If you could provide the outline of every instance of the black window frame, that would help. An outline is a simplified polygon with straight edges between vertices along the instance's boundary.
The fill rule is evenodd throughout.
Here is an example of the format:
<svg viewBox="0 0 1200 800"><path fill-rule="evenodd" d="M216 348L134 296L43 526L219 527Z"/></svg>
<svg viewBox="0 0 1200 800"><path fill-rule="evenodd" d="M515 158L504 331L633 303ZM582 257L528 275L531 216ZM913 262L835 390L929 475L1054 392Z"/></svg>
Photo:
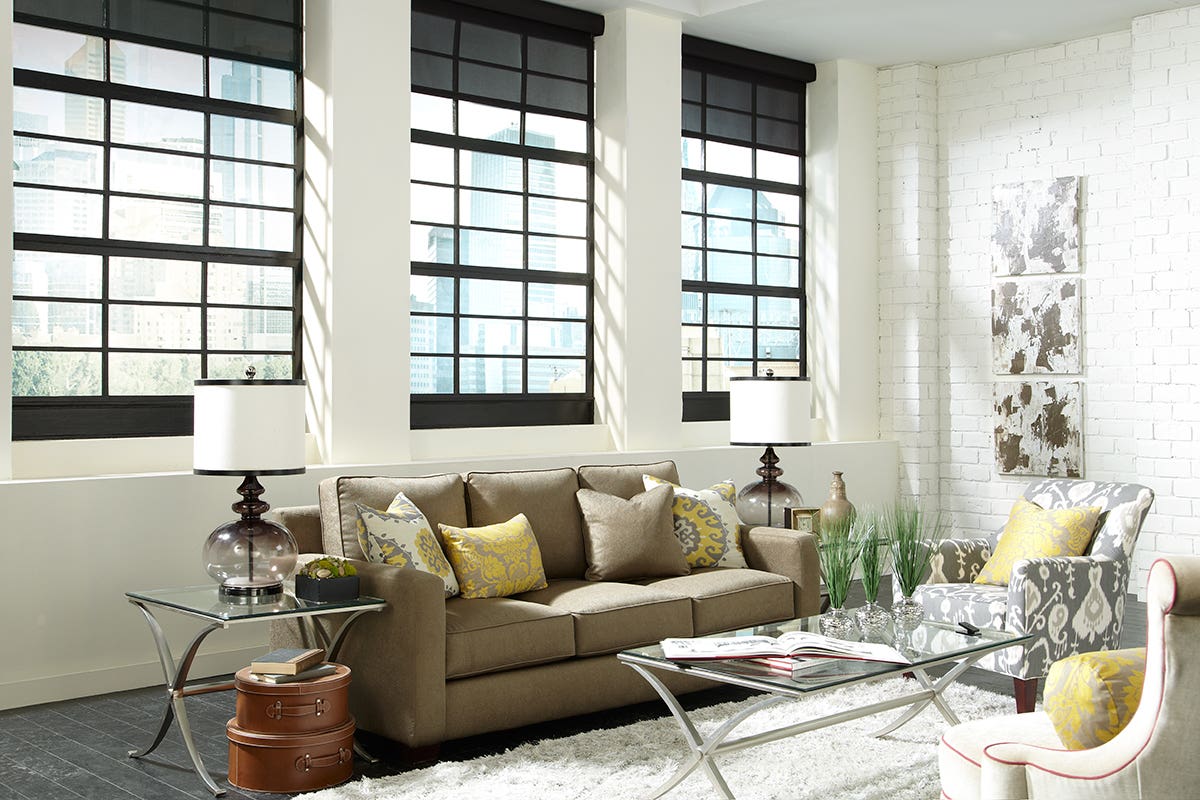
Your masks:
<svg viewBox="0 0 1200 800"><path fill-rule="evenodd" d="M193 399L191 395L110 395L108 355L114 352L199 353L201 378L208 378L208 355L286 355L291 358L293 379L302 375L302 255L304 176L303 83L303 0L286 0L291 11L272 18L234 9L234 3L211 0L158 0L158 5L204 16L200 43L126 30L110 23L110 0L90 0L102 24L91 24L28 11L35 3L17 1L13 22L100 38L105 42L104 78L94 79L13 68L13 87L64 92L98 99L105 105L104 139L85 143L104 148L103 188L94 190L24 183L14 176L14 188L61 188L102 197L101 234L98 238L13 232L13 250L98 255L102 260L102 288L100 298L65 300L101 306L101 344L95 347L13 346L13 351L67 351L99 352L101 359L101 394L81 396L12 396L12 438L17 441L67 439L179 436L193 433ZM111 190L110 154L114 148L155 153L156 149L112 141L112 101L139 103L204 113L204 145L202 153L182 152L203 161L203 197L186 200L203 207L202 240L208 241L210 211L213 207L276 211L275 207L211 197L209 176L213 160L276 167L273 161L212 153L211 117L224 115L255 121L287 124L293 128L293 163L284 165L294 170L292 201L292 246L290 251L111 239L109 233L111 197L173 202L183 198ZM109 258L129 257L200 262L200 300L165 303L174 308L200 308L200 348L143 348L110 346L110 306L165 305L151 301L112 299L109 295ZM203 59L203 93L194 95L112 82L108 55L113 40L200 55ZM288 310L291 314L291 351L260 349L228 350L208 347L207 312L210 308L271 311ZM207 295L207 270L209 263L286 267L292 271L290 306L213 302ZM209 59L223 59L292 72L293 109L209 97ZM211 19L291 28L290 60L245 51L208 46ZM63 302L63 297L12 294L11 300ZM21 132L16 136L73 142L72 137Z"/></svg>
<svg viewBox="0 0 1200 800"><path fill-rule="evenodd" d="M509 194L521 198L524 218L519 232L523 241L521 269L464 265L460 259L461 224L458 191L474 189L461 181L457 156L454 169L454 223L436 225L453 232L453 263L411 260L411 274L455 280L453 311L417 311L411 316L452 321L453 352L409 350L411 358L453 358L453 392L410 394L410 425L413 429L584 424L594 422L594 149L595 99L594 37L603 32L604 17L536 0L412 0L412 11L448 19L455 22L453 54L413 47L412 53L452 60L453 87L449 89L413 85L413 92L489 105L525 113L548 114L587 122L586 152L576 152L411 128L411 143L521 158L526 172L521 191ZM522 315L504 318L522 324L521 360L522 393L462 393L460 359L490 357L463 351L460 342L461 321L472 317L462 312L460 287L462 279L500 280L522 284ZM537 159L586 168L586 271L572 272L530 269L530 227L528 213L531 191L528 162ZM529 379L531 362L556 356L530 356L527 336L529 322L547 319L529 314L529 284L583 287L585 294L585 318L560 321L584 323L584 392L530 393ZM496 62L476 61L460 51L463 23L497 29L521 35L522 58L511 70L521 74L521 100L508 101L460 90L458 66L463 63L492 67ZM577 114L528 101L527 77L562 78L561 74L531 68L528 57L529 36L587 48L587 114ZM516 360L514 355L489 356ZM436 183L441 189L452 185Z"/></svg>
<svg viewBox="0 0 1200 800"><path fill-rule="evenodd" d="M799 203L798 286L784 287L758 283L758 258L772 255L759 252L753 243L750 250L752 282L734 283L708 280L708 245L681 248L681 256L688 251L701 254L701 280L681 278L681 292L701 294L700 323L683 323L700 330L700 355L693 357L681 354L681 369L690 361L699 365L703 391L683 391L683 422L722 420L729 419L729 391L709 391L709 343L708 296L713 294L796 299L799 304L799 377L807 377L806 340L807 313L805 280L806 246L806 85L815 79L815 65L686 35L682 37L682 64L685 75L690 71L701 73L700 102L684 100L681 137L774 151L799 157L799 185L686 168L682 169L681 182L699 182L706 192L710 183L750 190L756 198L758 190L798 195ZM721 135L708 131L708 110L725 111L719 104L708 104L707 75L750 83L750 109L743 111L752 119L749 139ZM799 94L799 145L794 149L762 144L758 130L760 120L781 121L758 110L759 87ZM751 299L750 356L744 360L752 364L752 374L780 363L797 363L790 359L760 359L758 345L759 325L757 300ZM699 110L700 130L689 129L686 120L689 107ZM757 239L757 205L749 221L752 241ZM699 219L706 224L710 217L706 201Z"/></svg>

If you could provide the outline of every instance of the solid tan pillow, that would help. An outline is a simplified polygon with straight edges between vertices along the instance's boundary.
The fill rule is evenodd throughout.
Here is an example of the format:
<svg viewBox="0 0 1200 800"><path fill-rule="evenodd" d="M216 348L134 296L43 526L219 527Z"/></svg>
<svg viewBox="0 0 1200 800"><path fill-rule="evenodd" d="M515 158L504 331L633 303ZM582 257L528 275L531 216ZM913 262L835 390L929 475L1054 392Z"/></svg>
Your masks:
<svg viewBox="0 0 1200 800"><path fill-rule="evenodd" d="M681 547L673 532L672 506L674 494L669 484L638 494L630 500L586 489L578 490L577 496L583 517L584 543L588 566L584 576L589 580L598 581L686 575L689 569Z"/></svg>

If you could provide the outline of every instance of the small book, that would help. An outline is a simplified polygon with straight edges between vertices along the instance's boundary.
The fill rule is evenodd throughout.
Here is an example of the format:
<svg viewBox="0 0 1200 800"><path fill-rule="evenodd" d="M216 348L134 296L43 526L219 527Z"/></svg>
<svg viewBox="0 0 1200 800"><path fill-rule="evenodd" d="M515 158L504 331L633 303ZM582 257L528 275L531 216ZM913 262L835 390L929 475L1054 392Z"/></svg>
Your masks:
<svg viewBox="0 0 1200 800"><path fill-rule="evenodd" d="M284 648L272 651L252 661L250 667L251 673L266 673L273 674L294 675L323 662L325 658L325 653L323 649Z"/></svg>
<svg viewBox="0 0 1200 800"><path fill-rule="evenodd" d="M675 638L664 639L661 643L664 656L669 659L691 660L742 659L765 657L802 657L808 659L849 659L907 664L912 662L893 647L876 643L854 642L803 631L789 631L777 637L764 636Z"/></svg>
<svg viewBox="0 0 1200 800"><path fill-rule="evenodd" d="M260 674L254 672L251 676L263 683L280 684L305 681L323 677L334 674L337 670L337 665L332 663L323 663L293 675L266 673Z"/></svg>

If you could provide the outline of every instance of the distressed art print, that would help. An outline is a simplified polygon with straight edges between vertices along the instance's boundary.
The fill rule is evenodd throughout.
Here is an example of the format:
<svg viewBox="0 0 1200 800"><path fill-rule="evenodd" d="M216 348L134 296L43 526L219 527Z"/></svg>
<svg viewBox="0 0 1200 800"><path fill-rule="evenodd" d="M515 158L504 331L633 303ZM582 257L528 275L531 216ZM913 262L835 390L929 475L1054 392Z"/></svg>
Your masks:
<svg viewBox="0 0 1200 800"><path fill-rule="evenodd" d="M1079 178L1069 177L1046 181L1036 181L995 186L993 197L993 211L992 260L994 273L1010 275L1079 272L1078 200Z"/></svg>
<svg viewBox="0 0 1200 800"><path fill-rule="evenodd" d="M1082 476L1081 397L1082 384L1077 381L1048 382L1047 381L996 383L994 392L996 469L1001 474L1078 478Z"/></svg>
<svg viewBox="0 0 1200 800"><path fill-rule="evenodd" d="M1066 374L1079 373L1081 369L1080 338L1081 318L1080 279L1046 278L1023 281L1004 281L994 284L992 292L992 321L993 369L996 374Z"/></svg>

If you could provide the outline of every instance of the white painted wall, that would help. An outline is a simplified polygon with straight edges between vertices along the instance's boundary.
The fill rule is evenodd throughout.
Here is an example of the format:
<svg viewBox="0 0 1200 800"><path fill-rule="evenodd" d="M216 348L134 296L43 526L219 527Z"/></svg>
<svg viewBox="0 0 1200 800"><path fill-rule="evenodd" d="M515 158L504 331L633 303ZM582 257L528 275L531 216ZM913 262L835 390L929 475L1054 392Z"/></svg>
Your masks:
<svg viewBox="0 0 1200 800"><path fill-rule="evenodd" d="M1200 250L1200 76L1200 5L1137 18L1131 30L936 68L910 65L880 71L880 186L881 352L883 356L884 431L894 431L899 440L904 484L929 487L936 471L939 501L965 535L999 529L1028 478L1000 476L994 467L990 314L992 190L998 184L1066 176L1082 177L1080 215L1083 290L1084 476L1092 479L1140 482L1158 495L1136 550L1138 590L1156 553L1200 553L1200 429L1200 336L1197 332L1200 284L1196 252ZM936 229L930 219L930 164L938 168ZM936 318L929 316L927 302L937 292ZM928 238L936 230L938 249L932 252ZM940 369L927 367L935 349ZM940 452L931 471L930 447Z"/></svg>
<svg viewBox="0 0 1200 800"><path fill-rule="evenodd" d="M602 165L622 210L621 229L601 235L604 293L597 292L604 328L604 393L597 425L433 431L407 430L407 148L394 146L407 131L407 61L408 3L389 0L309 0L306 106L305 364L310 387L310 469L305 475L265 479L266 500L275 506L315 503L318 480L341 473L414 474L675 459L685 482L696 487L729 478L740 484L754 481L760 450L729 447L727 423L679 423L678 91L678 23L633 11L614 21L600 45L605 63L631 89L628 107L615 97L604 98L604 134L618 144L624 159ZM190 439L17 443L13 456L22 480L0 481L0 520L9 552L21 554L32 567L6 570L0 601L24 612L10 615L5 658L0 660L0 709L153 684L161 680L152 641L139 612L124 599L124 591L207 582L199 554L209 530L230 518L238 480L190 475ZM844 471L851 499L861 506L886 503L897 491L897 456L894 442L851 442L843 441L779 450L786 476L813 506L826 498L832 470ZM859 174L854 189L828 199L831 182L809 188L809 202L833 210L822 230L841 246L836 265L823 253L810 254L809 290L821 296L824 282L840 280L840 269L860 270L863 256L837 226L855 224L866 178ZM845 173L864 148L874 90L859 66L842 63L837 114L809 121L814 137L837 142L840 126L854 125L840 170ZM871 280L839 284L840 301L809 334L814 351L827 352L827 340L837 338L846 357L865 348L836 316L853 310L857 324L878 301ZM266 628L245 626L212 634L201 653L194 675L225 673L247 662L265 643ZM874 357L854 360L838 372L842 387L867 383L862 397L825 391L825 410L841 420L862 416L855 405L872 402L878 375ZM197 626L182 617L163 615L164 627L179 650ZM0 7L0 66L11 31Z"/></svg>

